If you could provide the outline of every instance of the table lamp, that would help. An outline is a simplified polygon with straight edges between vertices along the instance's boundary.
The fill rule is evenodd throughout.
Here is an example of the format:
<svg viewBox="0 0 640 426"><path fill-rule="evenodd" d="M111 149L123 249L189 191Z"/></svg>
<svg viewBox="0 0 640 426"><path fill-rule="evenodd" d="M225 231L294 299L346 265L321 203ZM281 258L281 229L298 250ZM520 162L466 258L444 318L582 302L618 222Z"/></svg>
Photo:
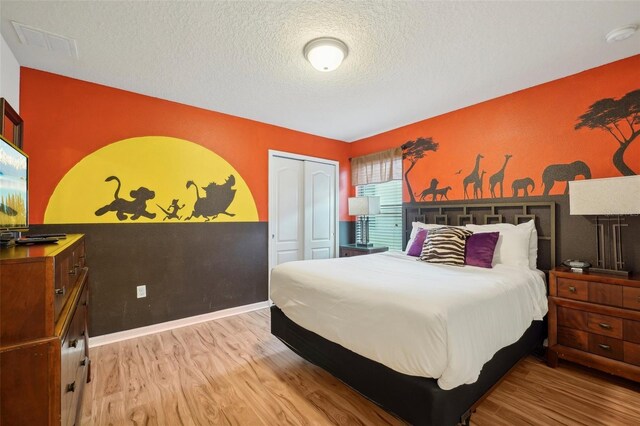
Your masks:
<svg viewBox="0 0 640 426"><path fill-rule="evenodd" d="M356 245L366 247L370 247L374 245L369 242L369 224L368 217L372 215L376 215L380 213L380 197L376 196L366 196L362 197L350 197L348 200L348 213L349 215L358 217L358 226L360 226L360 238L356 240Z"/></svg>
<svg viewBox="0 0 640 426"><path fill-rule="evenodd" d="M629 271L625 270L621 238L622 234L622 228L627 226L622 216L640 214L640 176L626 176L622 177L569 181L570 215L591 215L595 216L597 244L597 251L596 268L591 268L591 271L615 274L628 277Z"/></svg>

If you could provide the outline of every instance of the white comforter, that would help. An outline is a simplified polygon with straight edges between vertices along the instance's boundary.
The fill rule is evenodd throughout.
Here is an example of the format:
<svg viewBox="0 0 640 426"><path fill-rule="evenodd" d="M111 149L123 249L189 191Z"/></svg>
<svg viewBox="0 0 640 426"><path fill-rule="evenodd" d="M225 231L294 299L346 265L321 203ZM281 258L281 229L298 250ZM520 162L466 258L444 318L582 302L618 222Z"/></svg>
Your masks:
<svg viewBox="0 0 640 426"><path fill-rule="evenodd" d="M548 310L543 274L539 271L499 265L491 269L435 265L418 261L402 253L388 253L335 259L291 262L280 265L273 269L271 277L271 298L286 316L301 326L356 353L385 365L394 370L409 375L437 378L441 389L449 389L476 381L484 364L500 349L517 341L534 320L541 320Z"/></svg>

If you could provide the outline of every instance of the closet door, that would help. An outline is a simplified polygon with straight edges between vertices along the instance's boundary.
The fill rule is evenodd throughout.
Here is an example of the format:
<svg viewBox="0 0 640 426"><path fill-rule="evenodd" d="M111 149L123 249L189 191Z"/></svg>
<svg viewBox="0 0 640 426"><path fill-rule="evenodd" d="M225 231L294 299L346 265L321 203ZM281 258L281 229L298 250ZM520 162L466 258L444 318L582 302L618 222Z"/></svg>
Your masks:
<svg viewBox="0 0 640 426"><path fill-rule="evenodd" d="M272 206L271 213L274 217L272 221L272 259L271 263L272 267L285 262L304 259L305 205L304 192L305 188L304 181L305 177L303 161L279 157L273 157L271 164L272 183L274 187L269 201Z"/></svg>
<svg viewBox="0 0 640 426"><path fill-rule="evenodd" d="M305 205L304 212L305 217L304 230L304 259L325 259L334 257L335 245L335 216L336 212L335 169L334 165L309 161L304 161L304 201Z"/></svg>

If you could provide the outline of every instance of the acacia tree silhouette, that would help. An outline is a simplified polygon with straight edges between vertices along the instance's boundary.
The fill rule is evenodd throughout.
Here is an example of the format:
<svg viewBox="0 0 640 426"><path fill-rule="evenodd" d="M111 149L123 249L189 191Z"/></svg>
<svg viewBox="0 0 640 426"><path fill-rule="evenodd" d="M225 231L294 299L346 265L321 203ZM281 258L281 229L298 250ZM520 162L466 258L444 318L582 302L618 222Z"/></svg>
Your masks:
<svg viewBox="0 0 640 426"><path fill-rule="evenodd" d="M624 176L637 175L624 161L624 156L625 152L631 143L640 133L640 125L637 129L635 126L640 124L640 89L629 92L619 99L607 98L599 100L592 104L587 112L579 117L580 122L575 126L575 130L585 127L592 129L599 128L608 132L615 138L619 145L613 156L613 164Z"/></svg>
<svg viewBox="0 0 640 426"><path fill-rule="evenodd" d="M431 137L426 138L424 137L420 137L413 141L409 141L402 145L403 155L403 159L410 161L410 165L404 174L405 179L411 202L416 202L408 177L409 172L413 169L418 160L422 159L427 151L437 151L439 144L433 141Z"/></svg>

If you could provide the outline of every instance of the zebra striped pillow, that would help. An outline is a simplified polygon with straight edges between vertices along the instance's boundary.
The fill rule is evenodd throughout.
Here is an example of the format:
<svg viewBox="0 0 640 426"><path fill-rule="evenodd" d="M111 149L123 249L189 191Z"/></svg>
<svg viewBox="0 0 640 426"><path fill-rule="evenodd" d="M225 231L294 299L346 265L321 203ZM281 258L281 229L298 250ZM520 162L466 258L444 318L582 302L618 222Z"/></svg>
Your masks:
<svg viewBox="0 0 640 426"><path fill-rule="evenodd" d="M419 259L426 262L450 265L459 266L464 266L465 258L465 251L466 239L473 233L469 230L449 227L435 229L429 230Z"/></svg>

